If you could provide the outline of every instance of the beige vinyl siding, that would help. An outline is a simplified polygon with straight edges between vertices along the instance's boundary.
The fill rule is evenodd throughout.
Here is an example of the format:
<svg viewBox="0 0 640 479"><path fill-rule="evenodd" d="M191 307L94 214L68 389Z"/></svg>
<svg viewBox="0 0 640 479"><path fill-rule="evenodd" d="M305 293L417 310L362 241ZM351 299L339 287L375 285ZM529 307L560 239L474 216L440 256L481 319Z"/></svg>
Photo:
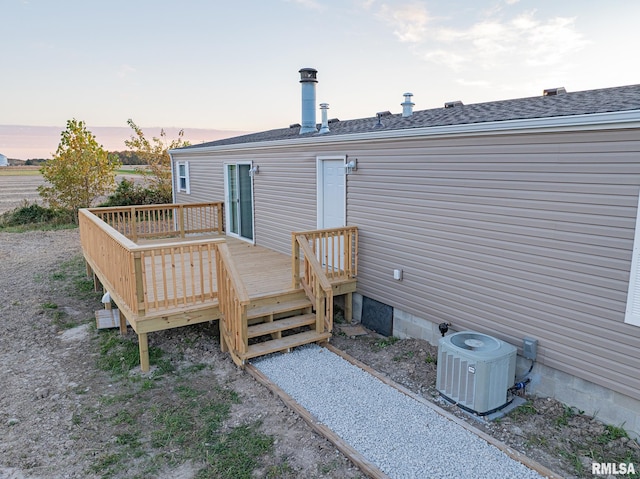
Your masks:
<svg viewBox="0 0 640 479"><path fill-rule="evenodd" d="M358 157L358 171L348 178L348 223L360 227L360 259L358 289L364 295L435 322L450 321L456 330L470 329L488 333L520 346L524 335L540 339L539 362L640 399L639 352L640 328L623 323L640 180L640 141L637 132L517 135L447 140L403 141L377 145L375 149L348 152ZM403 282L392 280L395 267L404 269Z"/></svg>
<svg viewBox="0 0 640 479"><path fill-rule="evenodd" d="M286 254L291 254L291 232L312 229L316 228L316 216L315 155L287 151L268 158L263 157L255 160L260 166L260 173L254 177L254 196L256 223L256 241L261 245Z"/></svg>
<svg viewBox="0 0 640 479"><path fill-rule="evenodd" d="M287 254L291 254L291 232L316 228L316 191L315 180L316 154L297 152L286 149L282 151L236 153L194 158L185 154L173 156L178 160L189 159L191 176L191 195L177 194L177 202L213 201L224 200L224 165L228 163L250 161L259 166L259 173L254 176L254 236L256 244Z"/></svg>
<svg viewBox="0 0 640 479"><path fill-rule="evenodd" d="M315 148L294 146L178 158L190 160L191 196L178 196L178 201L202 201L223 199L223 162L250 160L261 167L254 179L255 231L256 243L289 254L291 231L316 227L316 157L322 155L344 155L357 160L358 170L347 177L347 224L360 227L358 293L434 322L450 321L456 330L470 329L490 334L520 347L525 335L539 339L538 362L640 399L640 327L623 323L640 184L640 136L637 131L622 131L488 135L471 137L393 140L370 142L337 142ZM393 269L404 269L403 281L393 281Z"/></svg>
<svg viewBox="0 0 640 479"><path fill-rule="evenodd" d="M177 160L174 160L174 165L179 161L185 160L189 162L190 195L176 190L177 178L174 177L174 188L177 203L190 203L216 201L224 201L224 182L223 169L216 166L211 161L206 158L198 157L193 158L180 156Z"/></svg>

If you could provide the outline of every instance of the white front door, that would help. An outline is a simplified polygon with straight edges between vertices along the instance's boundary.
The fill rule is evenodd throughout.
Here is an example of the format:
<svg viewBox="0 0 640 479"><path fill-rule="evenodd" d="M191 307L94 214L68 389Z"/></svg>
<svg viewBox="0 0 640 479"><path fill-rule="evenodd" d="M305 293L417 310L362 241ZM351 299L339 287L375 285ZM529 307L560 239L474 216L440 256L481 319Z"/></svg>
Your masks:
<svg viewBox="0 0 640 479"><path fill-rule="evenodd" d="M318 229L334 228L346 226L346 178L345 157L333 158L324 158L320 157L317 161L317 183L318 201L317 208L318 212L317 217L317 225Z"/></svg>
<svg viewBox="0 0 640 479"><path fill-rule="evenodd" d="M346 226L346 157L319 157L317 161L317 190L318 194L317 205L318 212L317 217L317 229L339 228ZM317 240L315 247L318 259L322 264L331 268L344 268L344 238L340 237L337 241L329 241Z"/></svg>

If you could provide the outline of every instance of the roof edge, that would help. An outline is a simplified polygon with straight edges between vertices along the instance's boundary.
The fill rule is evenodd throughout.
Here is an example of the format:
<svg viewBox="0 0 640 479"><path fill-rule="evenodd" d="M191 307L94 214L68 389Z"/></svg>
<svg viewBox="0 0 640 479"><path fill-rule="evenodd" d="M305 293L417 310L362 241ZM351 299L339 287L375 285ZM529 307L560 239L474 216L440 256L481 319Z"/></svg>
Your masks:
<svg viewBox="0 0 640 479"><path fill-rule="evenodd" d="M276 140L242 143L186 149L173 149L168 151L173 156L197 156L212 152L216 152L312 145L348 142L353 142L422 137L438 137L464 135L485 135L497 133L505 134L514 133L567 131L605 129L619 128L623 126L640 128L640 109L612 112L526 119L508 120L429 127L412 128L325 136L313 136L302 138L291 138L283 140Z"/></svg>

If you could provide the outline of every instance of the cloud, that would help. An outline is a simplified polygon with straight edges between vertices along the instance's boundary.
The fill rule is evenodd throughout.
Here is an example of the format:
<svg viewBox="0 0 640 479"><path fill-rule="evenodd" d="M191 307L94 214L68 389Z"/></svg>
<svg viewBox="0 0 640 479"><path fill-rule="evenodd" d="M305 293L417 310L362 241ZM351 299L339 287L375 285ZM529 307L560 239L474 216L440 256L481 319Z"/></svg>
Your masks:
<svg viewBox="0 0 640 479"><path fill-rule="evenodd" d="M463 86L472 87L488 87L491 85L489 81L483 80L468 80L464 78L458 78L455 82Z"/></svg>
<svg viewBox="0 0 640 479"><path fill-rule="evenodd" d="M323 5L319 2L315 0L285 0L289 3L293 3L305 8L313 10L318 10L316 11L324 10L325 6Z"/></svg>
<svg viewBox="0 0 640 479"><path fill-rule="evenodd" d="M427 29L428 16L421 17L421 21L416 20L403 31L402 35L394 31L401 41L411 41L420 48L414 48L424 60L444 65L455 71L461 71L466 68L488 71L501 67L515 66L522 67L549 67L561 64L589 43L576 27L576 18L554 17L542 20L533 11L521 13L506 20L499 18L488 18L474 23L465 28L451 28L441 25L435 25Z"/></svg>
<svg viewBox="0 0 640 479"><path fill-rule="evenodd" d="M425 40L427 36L427 26L430 20L430 17L424 5L417 3L410 3L397 7L391 7L386 4L382 4L377 11L377 16L387 23L394 29L393 32L401 42L410 43L419 43ZM370 8L373 2L368 2L367 7Z"/></svg>
<svg viewBox="0 0 640 479"><path fill-rule="evenodd" d="M136 72L137 70L133 67L127 64L121 64L117 72L118 79L119 78L123 79L125 78Z"/></svg>

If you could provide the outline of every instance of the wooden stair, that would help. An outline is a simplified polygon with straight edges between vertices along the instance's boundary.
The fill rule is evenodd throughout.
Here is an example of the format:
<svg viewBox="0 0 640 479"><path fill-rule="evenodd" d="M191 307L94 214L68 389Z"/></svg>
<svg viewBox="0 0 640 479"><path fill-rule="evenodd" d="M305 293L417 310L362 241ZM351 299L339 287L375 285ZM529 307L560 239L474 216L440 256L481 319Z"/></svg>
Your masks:
<svg viewBox="0 0 640 479"><path fill-rule="evenodd" d="M312 304L303 291L299 290L277 295L257 299L247 308L247 338L251 341L246 352L238 355L242 361L280 351L287 351L294 347L310 343L327 341L331 337L331 333L327 332L317 333L316 328L316 315L312 311Z"/></svg>

